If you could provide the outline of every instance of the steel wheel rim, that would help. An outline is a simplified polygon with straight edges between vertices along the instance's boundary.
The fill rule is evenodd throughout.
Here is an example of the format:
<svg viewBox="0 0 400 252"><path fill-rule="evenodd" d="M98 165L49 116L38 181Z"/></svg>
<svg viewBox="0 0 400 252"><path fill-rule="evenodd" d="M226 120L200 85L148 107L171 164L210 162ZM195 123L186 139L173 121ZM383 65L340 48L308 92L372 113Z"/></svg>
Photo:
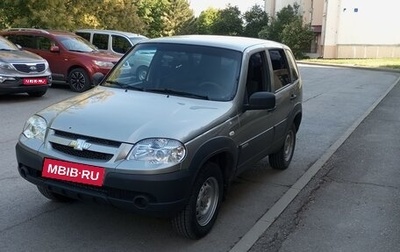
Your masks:
<svg viewBox="0 0 400 252"><path fill-rule="evenodd" d="M214 215L218 204L219 198L219 187L217 179L212 176L205 181L200 189L197 199L196 204L196 217L197 221L200 226L206 226L210 222Z"/></svg>
<svg viewBox="0 0 400 252"><path fill-rule="evenodd" d="M287 134L285 141L284 148L284 158L287 163L291 158L293 152L294 146L294 134L292 130Z"/></svg>
<svg viewBox="0 0 400 252"><path fill-rule="evenodd" d="M147 71L145 70L140 70L138 74L138 79L141 81L145 79L147 74Z"/></svg>
<svg viewBox="0 0 400 252"><path fill-rule="evenodd" d="M78 72L76 72L71 75L71 84L76 90L80 90L84 88L86 81L85 77L82 73Z"/></svg>

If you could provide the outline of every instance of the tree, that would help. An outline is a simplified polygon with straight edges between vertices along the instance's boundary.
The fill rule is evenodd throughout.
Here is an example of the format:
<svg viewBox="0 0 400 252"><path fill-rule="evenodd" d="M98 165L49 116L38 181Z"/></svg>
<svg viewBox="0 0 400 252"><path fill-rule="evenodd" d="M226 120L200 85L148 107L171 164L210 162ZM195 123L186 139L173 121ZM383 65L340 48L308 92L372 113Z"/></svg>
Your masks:
<svg viewBox="0 0 400 252"><path fill-rule="evenodd" d="M309 26L304 26L302 19L300 16L298 18L287 25L286 24L284 28L281 35L282 39L282 42L291 48L296 58L300 59L305 57L304 52L309 51L312 39L314 38L314 34Z"/></svg>
<svg viewBox="0 0 400 252"><path fill-rule="evenodd" d="M193 10L190 7L190 6L187 0L170 0L170 4L168 5L166 10L166 14L164 18L164 23L163 36L171 36L179 33L187 21L195 19L194 18Z"/></svg>
<svg viewBox="0 0 400 252"><path fill-rule="evenodd" d="M84 1L78 0L1 0L0 5L0 15L1 13L0 24L5 27L32 27L53 29L68 30L72 31L78 28L104 28L139 32L144 30L144 23L138 18L136 6L132 0L88 0Z"/></svg>
<svg viewBox="0 0 400 252"><path fill-rule="evenodd" d="M179 31L187 21L194 17L193 13L187 0L136 0L138 7L138 14L140 18L144 21L148 28L146 35L150 37L155 37L168 36L173 35L179 32Z"/></svg>
<svg viewBox="0 0 400 252"><path fill-rule="evenodd" d="M244 36L258 38L258 34L263 28L268 26L268 19L269 19L268 15L260 6L256 4L248 11L244 13L243 17L245 21L245 25L243 33Z"/></svg>
<svg viewBox="0 0 400 252"><path fill-rule="evenodd" d="M219 11L218 16L211 28L213 34L226 35L241 35L243 31L243 21L241 17L241 13L237 6L233 6L229 5L226 8Z"/></svg>
<svg viewBox="0 0 400 252"><path fill-rule="evenodd" d="M212 34L212 28L219 16L219 12L220 12L218 9L212 8L211 7L201 12L198 18L197 23L197 30L199 34Z"/></svg>
<svg viewBox="0 0 400 252"><path fill-rule="evenodd" d="M261 38L272 40L283 43L289 46L292 50L296 58L300 58L304 57L304 52L308 50L311 44L313 37L313 33L309 26L303 25L303 20L299 12L299 5L295 4L294 6L289 5L276 14L276 18L272 20L269 26L264 28L260 31L259 36Z"/></svg>

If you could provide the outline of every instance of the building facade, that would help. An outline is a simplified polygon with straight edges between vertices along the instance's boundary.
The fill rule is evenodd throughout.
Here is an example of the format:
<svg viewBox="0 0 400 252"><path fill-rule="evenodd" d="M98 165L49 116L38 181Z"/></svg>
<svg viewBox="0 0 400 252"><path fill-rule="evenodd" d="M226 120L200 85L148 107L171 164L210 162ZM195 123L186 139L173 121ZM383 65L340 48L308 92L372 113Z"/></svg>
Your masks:
<svg viewBox="0 0 400 252"><path fill-rule="evenodd" d="M390 0L313 0L266 0L265 5L266 12L272 17L283 8L288 5L299 4L305 23L310 24L315 34L315 40L311 46L311 52L319 57L326 58L396 58L400 57L400 33L394 26L400 22L400 16L398 12L400 5L400 1Z"/></svg>

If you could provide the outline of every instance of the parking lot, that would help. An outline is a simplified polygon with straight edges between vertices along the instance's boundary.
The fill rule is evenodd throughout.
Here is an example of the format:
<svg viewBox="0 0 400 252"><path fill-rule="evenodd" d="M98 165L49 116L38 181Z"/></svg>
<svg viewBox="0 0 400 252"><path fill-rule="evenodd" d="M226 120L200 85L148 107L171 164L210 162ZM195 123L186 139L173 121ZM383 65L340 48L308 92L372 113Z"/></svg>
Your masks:
<svg viewBox="0 0 400 252"><path fill-rule="evenodd" d="M297 138L297 144L294 158L288 170L279 172L270 168L267 160L261 162L236 180L222 206L221 212L214 228L208 236L198 241L186 240L176 236L172 231L167 220L139 216L113 208L76 202L68 204L51 203L39 194L34 186L26 182L18 175L14 151L15 144L25 121L32 113L53 103L76 94L63 87L51 88L45 96L36 99L23 95L0 96L0 127L2 128L0 138L0 179L2 187L0 211L0 242L6 251L70 251L74 250L101 251L228 251L238 244L264 214L268 212L303 175L317 161L341 138L380 100L397 81L400 75L396 73L344 68L301 65L300 67L304 83L304 116Z"/></svg>

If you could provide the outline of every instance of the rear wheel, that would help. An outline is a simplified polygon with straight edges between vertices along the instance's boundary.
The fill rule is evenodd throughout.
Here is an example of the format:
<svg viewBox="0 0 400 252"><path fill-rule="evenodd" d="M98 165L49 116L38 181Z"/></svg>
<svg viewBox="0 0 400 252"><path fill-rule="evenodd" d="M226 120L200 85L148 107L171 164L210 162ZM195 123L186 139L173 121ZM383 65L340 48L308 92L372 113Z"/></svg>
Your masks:
<svg viewBox="0 0 400 252"><path fill-rule="evenodd" d="M284 143L280 150L278 152L269 155L269 161L271 166L275 169L282 170L287 169L292 159L295 147L296 139L296 128L294 124L293 124L286 134Z"/></svg>
<svg viewBox="0 0 400 252"><path fill-rule="evenodd" d="M76 68L71 71L68 76L68 83L72 91L77 92L82 92L88 90L91 86L90 80L85 70L81 68Z"/></svg>
<svg viewBox="0 0 400 252"><path fill-rule="evenodd" d="M147 75L148 69L149 68L145 66L142 66L138 67L138 68L136 72L136 75L138 80L141 81L145 80Z"/></svg>
<svg viewBox="0 0 400 252"><path fill-rule="evenodd" d="M223 194L223 180L221 171L218 165L214 163L205 164L198 177L194 185L188 204L185 209L172 219L172 224L175 231L179 234L187 238L194 239L198 239L209 233L213 226L217 217L219 210Z"/></svg>
<svg viewBox="0 0 400 252"><path fill-rule="evenodd" d="M42 186L37 186L38 189L41 194L47 198L53 201L60 202L69 202L74 200L72 199L67 197L60 194L55 193L47 189L46 187Z"/></svg>

